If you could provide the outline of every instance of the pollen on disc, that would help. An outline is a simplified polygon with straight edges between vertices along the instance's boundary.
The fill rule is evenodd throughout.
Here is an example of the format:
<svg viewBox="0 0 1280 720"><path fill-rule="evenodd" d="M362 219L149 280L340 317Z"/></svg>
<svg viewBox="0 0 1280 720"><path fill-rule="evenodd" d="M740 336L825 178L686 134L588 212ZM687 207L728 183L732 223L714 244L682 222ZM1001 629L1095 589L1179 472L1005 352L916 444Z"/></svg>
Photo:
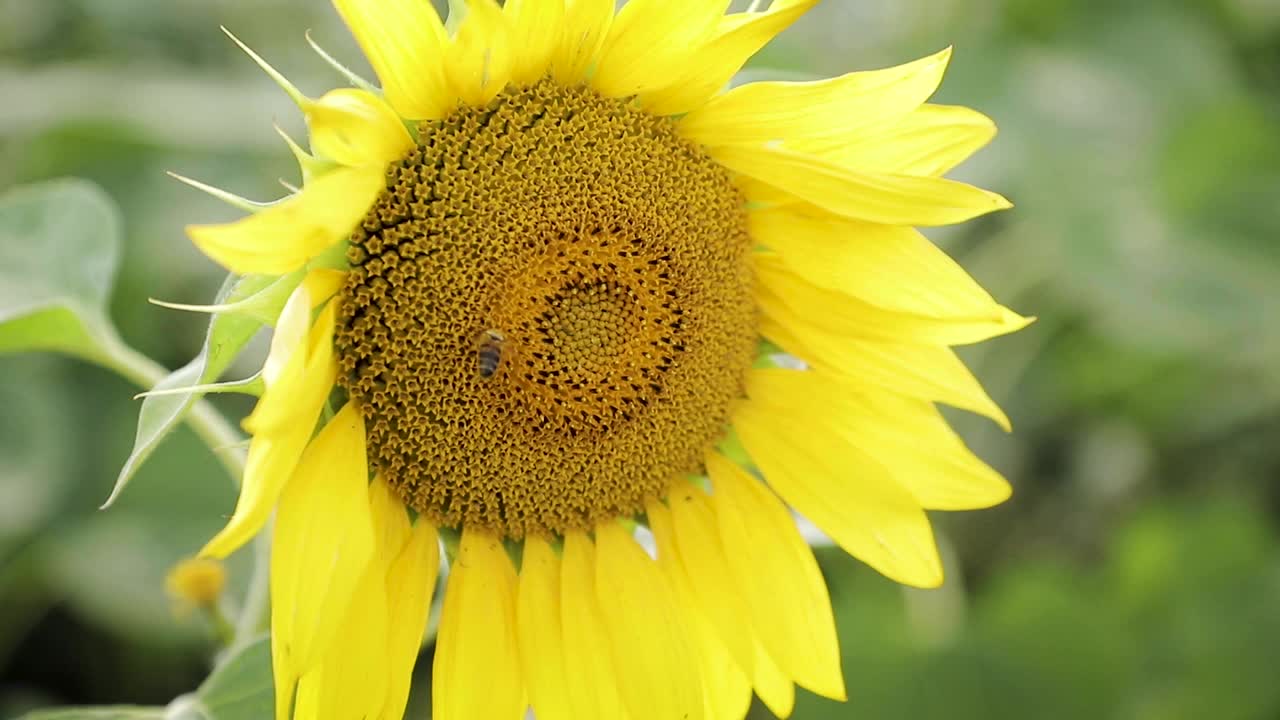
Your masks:
<svg viewBox="0 0 1280 720"><path fill-rule="evenodd" d="M662 495L672 480L699 469L703 450L722 435L754 354L757 338L744 201L724 169L678 135L672 121L647 114L624 101L605 99L585 87L565 87L547 81L507 90L483 108L461 108L443 120L421 124L417 147L388 170L387 187L350 240L352 270L342 295L337 342L341 382L365 416L371 462L409 504L443 526L477 525L511 538L589 528L602 519L640 513L645 499Z"/></svg>

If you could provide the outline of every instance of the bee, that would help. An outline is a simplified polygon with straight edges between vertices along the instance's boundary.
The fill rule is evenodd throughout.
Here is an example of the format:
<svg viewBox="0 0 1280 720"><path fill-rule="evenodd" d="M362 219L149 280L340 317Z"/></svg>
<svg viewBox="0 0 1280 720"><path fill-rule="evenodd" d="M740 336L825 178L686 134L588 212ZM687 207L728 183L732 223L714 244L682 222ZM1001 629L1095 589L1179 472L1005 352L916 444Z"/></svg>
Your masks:
<svg viewBox="0 0 1280 720"><path fill-rule="evenodd" d="M478 370L481 378L489 378L496 372L502 361L506 338L505 334L495 329L487 329L477 336L476 346L478 362Z"/></svg>

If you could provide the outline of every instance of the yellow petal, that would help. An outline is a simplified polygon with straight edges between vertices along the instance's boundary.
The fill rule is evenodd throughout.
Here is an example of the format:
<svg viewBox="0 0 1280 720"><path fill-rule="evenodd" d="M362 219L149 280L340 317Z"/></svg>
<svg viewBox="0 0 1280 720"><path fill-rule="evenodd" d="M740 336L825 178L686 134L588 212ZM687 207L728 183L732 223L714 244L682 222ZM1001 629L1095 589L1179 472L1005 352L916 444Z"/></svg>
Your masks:
<svg viewBox="0 0 1280 720"><path fill-rule="evenodd" d="M749 147L732 146L712 149L710 153L716 161L733 171L783 190L839 216L894 225L936 226L958 223L991 212L1011 207L1010 203L1000 195L966 184L940 178L861 172L834 164L817 157L777 147Z"/></svg>
<svg viewBox="0 0 1280 720"><path fill-rule="evenodd" d="M404 506L391 493L384 482L377 478L368 488L368 501L375 531L374 553L353 595L338 632L316 669L304 675L300 685L295 717L319 720L348 720L352 718L377 718L385 705L391 668L388 652L390 631L401 632L402 628L392 625L389 610L387 575L392 560L399 552L408 534L408 522Z"/></svg>
<svg viewBox="0 0 1280 720"><path fill-rule="evenodd" d="M840 337L857 337L895 342L960 345L976 342L1021 329L1032 321L996 304L982 314L943 317L883 309L846 294L820 288L807 282L773 255L757 254L755 258L756 274L758 284L757 301L764 312L791 327L795 324L786 318L795 318L821 331Z"/></svg>
<svg viewBox="0 0 1280 720"><path fill-rule="evenodd" d="M288 678L287 684L282 676L282 667L279 663L275 645L273 644L274 677L276 708L276 720L289 720L293 718L300 720L314 720L318 712L320 684L322 680L319 668L315 668L300 678ZM281 687L288 687L295 695L287 696L281 691Z"/></svg>
<svg viewBox="0 0 1280 720"><path fill-rule="evenodd" d="M330 302L320 313L308 334L304 349L295 352L273 383L267 385L264 399L269 393L278 396L269 403L259 402L241 425L254 436L271 436L289 429L298 429L298 421L304 411L309 414L310 402L314 402L318 408L327 397L335 380L336 362L333 357L333 338L337 304ZM303 422L302 430L308 431L315 426Z"/></svg>
<svg viewBox="0 0 1280 720"><path fill-rule="evenodd" d="M228 523L200 552L201 557L225 558L259 532L275 507L282 489L293 474L312 434L321 409L335 381L337 368L331 352L335 310L332 303L319 316L306 341L293 348L285 347L282 340L280 351L273 345L273 352L288 353L288 359L274 380L268 385L253 412L244 423L252 433L241 490L234 513ZM294 295L300 299L289 314L296 315L299 307L307 314L305 299L310 295L305 284ZM296 321L291 317L280 325L293 325ZM287 328L284 335L290 335L294 329Z"/></svg>
<svg viewBox="0 0 1280 720"><path fill-rule="evenodd" d="M582 531L571 531L565 534L561 571L561 622L569 702L573 710L572 717L611 719L625 717L618 691L614 660L596 592L595 548Z"/></svg>
<svg viewBox="0 0 1280 720"><path fill-rule="evenodd" d="M871 386L892 393L925 400L944 403L989 417L1007 431L1011 428L1008 418L984 390L978 381L950 348L934 345L901 343L853 338L825 333L791 315L776 317L767 314L760 322L760 334L811 366L823 369L866 391Z"/></svg>
<svg viewBox="0 0 1280 720"><path fill-rule="evenodd" d="M743 630L751 627L751 617L740 590L730 574L729 564L725 556L727 548L723 546L709 508L688 483L682 483L672 489L670 501L676 551L688 578L696 600L743 671L750 674L752 670L753 652L751 634Z"/></svg>
<svg viewBox="0 0 1280 720"><path fill-rule="evenodd" d="M756 693L773 714L781 720L786 720L794 709L795 689L791 681L774 662L763 647L757 642L755 664L758 673L755 682Z"/></svg>
<svg viewBox="0 0 1280 720"><path fill-rule="evenodd" d="M332 297L345 284L347 274L343 271L328 269L317 269L307 273L290 294L276 321L268 355L264 362L262 373L264 384L269 388L280 381L290 360L301 350L303 359L309 357L308 350L324 350L317 342L314 348L307 344L307 338L312 332L312 312ZM315 334L328 335L329 323L317 322Z"/></svg>
<svg viewBox="0 0 1280 720"><path fill-rule="evenodd" d="M754 371L747 384L749 401L740 408L733 421L741 441L754 462L782 498L831 537L841 548L897 582L920 587L935 587L942 583L942 569L930 524L918 500L896 480L888 469L853 444L841 431L845 406L826 402L831 389L805 373L793 372L799 379L792 383L763 382Z"/></svg>
<svg viewBox="0 0 1280 720"><path fill-rule="evenodd" d="M500 539L467 527L463 532L457 559L447 584L433 667L432 719L441 720L472 720L476 718L499 720L521 720L525 711L524 689L518 661L515 621L516 573Z"/></svg>
<svg viewBox="0 0 1280 720"><path fill-rule="evenodd" d="M319 268L308 271L301 284L307 288L313 310L327 301L343 287L347 280L347 272L340 270L324 268Z"/></svg>
<svg viewBox="0 0 1280 720"><path fill-rule="evenodd" d="M547 73L554 53L561 43L561 33L564 22L565 10L565 0L508 0L503 11L508 17L511 30L511 42L513 55L511 81L517 84L528 84L538 81Z"/></svg>
<svg viewBox="0 0 1280 720"><path fill-rule="evenodd" d="M348 720L352 718L376 718L384 706L387 686L388 659L385 654L388 634L385 588L380 585L384 575L379 571L369 572L368 582L362 582L351 602L349 611L342 623L342 632L338 634L320 665L301 678L293 718L313 720Z"/></svg>
<svg viewBox="0 0 1280 720"><path fill-rule="evenodd" d="M382 566L384 574L402 551L409 539L412 524L406 507L379 473L369 485L370 502L377 541L375 548L376 560Z"/></svg>
<svg viewBox="0 0 1280 720"><path fill-rule="evenodd" d="M768 142L847 135L866 125L889 122L910 112L924 102L938 87L950 58L950 48L926 58L888 69L850 73L836 78L810 82L762 82L743 85L715 98L687 115L680 122L681 133L695 141L708 146L735 145L758 145Z"/></svg>
<svg viewBox="0 0 1280 720"><path fill-rule="evenodd" d="M887 467L899 484L905 487L926 509L963 510L990 507L1007 499L1011 493L1010 485L1002 476L973 455L931 403L880 392L868 392L853 379L827 376L821 371L801 378L783 371L763 370L754 374L752 381L757 391L769 383L780 387L769 392L799 392L820 390L830 404L838 406L838 425L846 438Z"/></svg>
<svg viewBox="0 0 1280 720"><path fill-rule="evenodd" d="M384 185L382 167L338 168L315 180L299 193L257 213L230 224L188 226L186 230L193 243L209 257L235 273L283 274L295 270L346 236L364 215Z"/></svg>
<svg viewBox="0 0 1280 720"><path fill-rule="evenodd" d="M729 4L728 0L629 0L619 12L610 29L601 52L600 64L590 84L606 97L625 97L669 84L673 73L687 69L695 49L710 39L718 21Z"/></svg>
<svg viewBox="0 0 1280 720"><path fill-rule="evenodd" d="M705 717L709 720L744 720L751 704L752 688L750 681L737 664L709 622L698 609L685 601L682 606L687 614L692 640L698 649L701 660L700 669L704 695Z"/></svg>
<svg viewBox="0 0 1280 720"><path fill-rule="evenodd" d="M300 284L290 294L278 318L267 356L264 361L262 375L266 387L271 388L280 378L292 359L299 358L295 367L300 367L300 362L305 362L306 338L311 326L312 303L309 290L305 284Z"/></svg>
<svg viewBox="0 0 1280 720"><path fill-rule="evenodd" d="M705 44L695 49L693 54L687 59L684 71L676 75L676 79L660 87L640 94L640 101L650 113L661 115L671 115L685 113L702 105L725 86L751 57L820 0L801 0L788 6L775 2L766 13L742 13L726 17L713 37Z"/></svg>
<svg viewBox="0 0 1280 720"><path fill-rule="evenodd" d="M597 527L596 590L601 612L611 642L619 692L631 717L655 720L701 720L704 711L703 696L697 666L698 658L690 644L686 628L667 580L654 562L619 523L610 521Z"/></svg>
<svg viewBox="0 0 1280 720"><path fill-rule="evenodd" d="M834 215L807 204L755 209L748 216L750 235L758 243L776 251L789 268L815 286L841 292L888 310L941 317L971 317L998 314L998 306L990 295L951 258L914 228L860 221Z"/></svg>
<svg viewBox="0 0 1280 720"><path fill-rule="evenodd" d="M529 693L530 703L538 720L569 720L574 717L569 701L567 683L571 681L566 671L561 623L561 582L560 559L544 539L529 536L524 542L517 603L517 629L521 667Z"/></svg>
<svg viewBox="0 0 1280 720"><path fill-rule="evenodd" d="M445 31L431 3L427 0L334 0L334 4L355 37L378 76L388 101L399 115L412 119L440 118L455 106L455 97L447 90L443 69Z"/></svg>
<svg viewBox="0 0 1280 720"><path fill-rule="evenodd" d="M420 515L412 528L406 545L392 563L386 575L389 626L392 630L388 636L387 665L388 671L386 701L381 716L389 720L396 720L403 717L410 689L413 668L421 647L439 569L439 547L437 529Z"/></svg>
<svg viewBox="0 0 1280 720"><path fill-rule="evenodd" d="M552 56L552 73L555 80L563 85L571 85L581 82L590 69L594 67L613 18L615 0L565 0L565 15L560 41Z"/></svg>
<svg viewBox="0 0 1280 720"><path fill-rule="evenodd" d="M313 326L311 313L324 304L346 283L347 272L330 269L315 269L306 273L293 289L274 323L274 330L268 355L264 362L262 373L264 382L268 388L282 381L287 374L284 369L291 359L298 355L309 359L324 351L324 342L330 340L333 313L318 318ZM221 306L229 309L235 305Z"/></svg>
<svg viewBox="0 0 1280 720"><path fill-rule="evenodd" d="M814 143L796 142L787 144L794 149L819 155L824 159L839 165L870 172L925 176L942 176L991 141L998 130L991 119L969 108L926 104L906 116L842 137Z"/></svg>
<svg viewBox="0 0 1280 720"><path fill-rule="evenodd" d="M715 521L725 548L735 587L745 596L757 637L788 675L799 685L831 699L846 699L837 636L827 588L814 556L787 509L769 490L734 463L713 451L706 456L706 466L715 490L711 498Z"/></svg>
<svg viewBox="0 0 1280 720"><path fill-rule="evenodd" d="M381 168L405 156L415 145L399 116L380 98L366 91L352 88L341 88L327 93L317 101L309 102L305 107L311 133L312 148L321 156L347 166L375 165Z"/></svg>
<svg viewBox="0 0 1280 720"><path fill-rule="evenodd" d="M364 427L357 409L349 403L325 426L308 447L280 500L271 559L272 639L278 692L285 699L292 695L293 681L319 665L339 631L357 586L374 557L374 528L369 503Z"/></svg>
<svg viewBox="0 0 1280 720"><path fill-rule="evenodd" d="M464 103L481 107L498 94L507 84L511 76L513 56L508 20L494 0L470 0L466 6L468 10L447 53L445 72L452 90Z"/></svg>
<svg viewBox="0 0 1280 720"><path fill-rule="evenodd" d="M747 647L747 656L740 658L734 657L695 595L691 582L676 548L674 522L666 505L650 499L646 504L646 516L658 549L658 564L671 584L699 655L705 710L707 720L743 720L751 702L751 684L747 674L753 667L755 649L750 629L747 624L731 629L731 639Z"/></svg>

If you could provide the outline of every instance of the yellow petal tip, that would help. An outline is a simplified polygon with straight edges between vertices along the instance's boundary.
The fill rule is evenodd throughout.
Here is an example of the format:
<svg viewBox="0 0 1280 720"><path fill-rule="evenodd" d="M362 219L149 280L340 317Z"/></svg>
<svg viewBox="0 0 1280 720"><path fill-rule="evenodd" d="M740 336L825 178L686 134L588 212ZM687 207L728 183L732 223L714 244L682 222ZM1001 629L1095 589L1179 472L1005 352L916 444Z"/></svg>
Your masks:
<svg viewBox="0 0 1280 720"><path fill-rule="evenodd" d="M230 542L225 530L215 536L205 544L195 556L198 559L224 560L228 556L238 547L234 542Z"/></svg>
<svg viewBox="0 0 1280 720"><path fill-rule="evenodd" d="M1013 490L1012 486L1007 480L1002 477L1001 491L997 494L993 494L990 498L990 503L989 507L993 507L1001 504L1009 500L1013 494Z"/></svg>
<svg viewBox="0 0 1280 720"><path fill-rule="evenodd" d="M1012 433L1012 424L1006 413L992 402L992 406L989 410L988 417L1000 427L1005 433Z"/></svg>
<svg viewBox="0 0 1280 720"><path fill-rule="evenodd" d="M873 567L892 580L901 584L921 589L936 589L945 583L945 573L936 542L931 534L927 541L921 542L922 538L910 543L904 543L895 548L886 547L890 554L890 563L875 563Z"/></svg>
<svg viewBox="0 0 1280 720"><path fill-rule="evenodd" d="M184 232L191 241L194 244L200 249L207 252L205 246L208 242L208 234L214 226L194 224L189 224L184 227Z"/></svg>
<svg viewBox="0 0 1280 720"><path fill-rule="evenodd" d="M941 64L945 67L948 66L953 56L954 46L948 45L932 55L927 57L928 60Z"/></svg>
<svg viewBox="0 0 1280 720"><path fill-rule="evenodd" d="M1008 326L1008 332L1015 332L1023 329L1035 322L1038 318L1035 316L1023 316L1007 308L1001 307L1000 311L1002 323Z"/></svg>
<svg viewBox="0 0 1280 720"><path fill-rule="evenodd" d="M917 575L913 575L898 579L900 583L921 589L936 589L942 586L945 580L945 575L941 567L937 567L936 571L931 571Z"/></svg>

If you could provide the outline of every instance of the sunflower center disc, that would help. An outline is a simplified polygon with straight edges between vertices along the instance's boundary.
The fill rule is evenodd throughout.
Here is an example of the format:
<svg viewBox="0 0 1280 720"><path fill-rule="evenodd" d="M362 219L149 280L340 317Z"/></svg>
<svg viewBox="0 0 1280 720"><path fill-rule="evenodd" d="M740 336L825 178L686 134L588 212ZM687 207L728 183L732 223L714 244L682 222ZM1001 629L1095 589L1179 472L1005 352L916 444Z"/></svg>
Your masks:
<svg viewBox="0 0 1280 720"><path fill-rule="evenodd" d="M744 201L722 168L677 134L673 123L585 89L542 83L509 89L483 108L461 108L443 120L421 124L418 147L388 170L387 187L350 240L351 275L343 293L336 341L342 383L365 417L371 462L409 505L445 526L474 525L514 538L588 528L604 518L635 514L676 477L700 470L704 450L721 436L754 354L757 339Z"/></svg>

